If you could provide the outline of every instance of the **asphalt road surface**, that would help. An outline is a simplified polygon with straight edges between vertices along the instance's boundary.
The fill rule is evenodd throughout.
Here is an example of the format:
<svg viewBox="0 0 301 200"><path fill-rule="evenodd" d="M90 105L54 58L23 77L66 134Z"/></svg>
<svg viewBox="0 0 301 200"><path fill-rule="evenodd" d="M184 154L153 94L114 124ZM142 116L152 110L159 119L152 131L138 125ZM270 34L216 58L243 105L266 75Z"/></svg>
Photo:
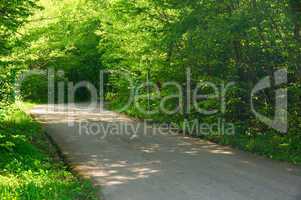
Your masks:
<svg viewBox="0 0 301 200"><path fill-rule="evenodd" d="M142 122L133 120L123 115L101 109L88 110L82 105L71 105L67 108L62 105L54 110L44 105L40 105L31 110L31 114L44 124L45 130L57 144L73 169L82 176L89 177L96 186L100 186L102 198L106 200L301 200L301 169L285 163L274 161L230 148L217 145L213 143L181 135L169 134L157 127L153 127Z"/></svg>

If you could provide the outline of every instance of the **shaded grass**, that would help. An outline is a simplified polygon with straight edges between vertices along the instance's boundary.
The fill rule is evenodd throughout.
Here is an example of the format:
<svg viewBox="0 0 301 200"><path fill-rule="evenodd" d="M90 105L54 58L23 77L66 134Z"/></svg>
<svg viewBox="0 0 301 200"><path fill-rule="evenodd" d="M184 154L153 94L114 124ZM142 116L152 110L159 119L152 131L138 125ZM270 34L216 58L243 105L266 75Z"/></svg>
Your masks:
<svg viewBox="0 0 301 200"><path fill-rule="evenodd" d="M265 156L272 159L282 161L286 161L294 164L301 165L301 147L300 145L301 141L301 137L297 135L287 136L289 135L281 135L273 133L267 133L265 134L261 134L249 136L244 134L228 135L209 135L201 137L207 139L216 143L223 145L228 145L233 147L239 149L250 152L260 155Z"/></svg>
<svg viewBox="0 0 301 200"><path fill-rule="evenodd" d="M70 172L63 163L56 158L56 154L52 146L47 142L47 138L42 132L40 125L19 109L13 107L1 109L2 115L0 127L0 199L20 199L24 200L55 199L65 200L74 199L96 199L96 194L90 182L86 181L81 181Z"/></svg>

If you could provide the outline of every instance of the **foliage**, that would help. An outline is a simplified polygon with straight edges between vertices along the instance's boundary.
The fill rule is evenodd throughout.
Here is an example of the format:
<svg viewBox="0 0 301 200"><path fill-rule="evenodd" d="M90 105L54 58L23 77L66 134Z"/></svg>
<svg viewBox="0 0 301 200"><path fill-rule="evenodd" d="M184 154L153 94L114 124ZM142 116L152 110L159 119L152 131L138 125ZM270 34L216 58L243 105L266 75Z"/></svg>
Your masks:
<svg viewBox="0 0 301 200"><path fill-rule="evenodd" d="M52 156L54 156L55 152L47 142L47 140L43 134L40 125L24 113L14 106L9 106L2 115L0 130L0 195L1 199L38 199L95 199L95 195L91 185L87 182L82 184L75 176L70 173L62 163L53 160Z"/></svg>
<svg viewBox="0 0 301 200"><path fill-rule="evenodd" d="M29 16L32 15L34 9L39 8L36 4L36 0L29 0L9 1L1 0L0 3L0 14L1 12L0 19L0 55L4 53L7 53L10 48L11 48L10 44L10 40L18 30L18 28L24 24Z"/></svg>
<svg viewBox="0 0 301 200"><path fill-rule="evenodd" d="M100 24L94 7L91 3L84 1L49 1L43 0L39 2L39 6L45 8L33 14L25 25L18 29L19 34L16 38L17 43L14 47L12 53L5 57L6 60L13 60L14 65L8 67L11 71L13 68L15 73L14 77L18 78L21 70L23 74L28 70L38 69L41 70L54 69L56 73L60 70L64 71L63 78L58 75L54 76L56 81L63 81L66 85L68 80L72 81L76 83L80 81L91 81L98 89L99 85L99 73L94 73L101 68L101 63L99 59L100 54L96 47L99 45L99 37L95 33ZM32 101L40 102L45 101L44 96L38 97L31 96L34 91L28 88L28 94L23 94ZM86 99L87 92L81 88L79 91L79 99ZM39 86L34 82L34 78L28 78L25 84L30 84L30 79L33 82L32 85ZM46 85L42 83L39 87L45 91L47 91ZM58 14L57 10L61 10ZM39 93L37 90L35 93Z"/></svg>
<svg viewBox="0 0 301 200"><path fill-rule="evenodd" d="M0 102L2 105L10 103L14 100L14 91L13 89L16 72L18 67L14 66L17 62L16 60L12 60L5 57L5 56L10 55L15 46L19 44L16 38L17 34L19 34L18 29L27 22L28 17L33 14L36 9L41 8L36 4L36 0L7 1L1 0L0 3L0 57Z"/></svg>
<svg viewBox="0 0 301 200"><path fill-rule="evenodd" d="M22 82L21 89L20 87L22 99L26 101L35 100L35 102L40 101L40 103L46 103L48 99L48 94L47 90L48 86L48 81L47 76L39 75L32 75L28 77Z"/></svg>

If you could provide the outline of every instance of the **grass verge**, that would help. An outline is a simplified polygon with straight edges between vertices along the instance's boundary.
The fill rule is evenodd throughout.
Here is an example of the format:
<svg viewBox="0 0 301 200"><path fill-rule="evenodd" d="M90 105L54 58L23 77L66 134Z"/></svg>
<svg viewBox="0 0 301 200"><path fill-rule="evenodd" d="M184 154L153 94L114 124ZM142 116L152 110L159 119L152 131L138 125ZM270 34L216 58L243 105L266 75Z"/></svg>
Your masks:
<svg viewBox="0 0 301 200"><path fill-rule="evenodd" d="M87 181L81 181L67 169L63 162L58 159L55 151L48 141L46 137L43 133L40 125L25 113L15 106L0 109L0 200L7 200L19 199L24 200L40 200L44 199L59 200L73 200L77 199L86 200L92 200L97 199L96 194L91 183Z"/></svg>

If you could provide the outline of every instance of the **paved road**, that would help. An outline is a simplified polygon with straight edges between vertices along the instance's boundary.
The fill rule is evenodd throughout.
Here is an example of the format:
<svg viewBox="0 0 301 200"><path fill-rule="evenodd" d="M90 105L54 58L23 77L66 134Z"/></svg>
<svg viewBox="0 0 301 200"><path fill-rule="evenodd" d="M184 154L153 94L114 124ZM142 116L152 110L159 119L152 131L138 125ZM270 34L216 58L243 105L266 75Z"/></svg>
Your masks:
<svg viewBox="0 0 301 200"><path fill-rule="evenodd" d="M45 126L46 131L50 134L61 149L67 159L77 172L84 176L91 178L94 184L102 187L102 194L106 200L301 200L301 169L284 163L273 161L201 140L180 136L159 134L159 128L151 128L140 122L134 121L122 115L113 112L102 110L87 111L83 108L69 107L69 113L62 107L54 111L47 111L47 106L38 106L31 111Z"/></svg>

